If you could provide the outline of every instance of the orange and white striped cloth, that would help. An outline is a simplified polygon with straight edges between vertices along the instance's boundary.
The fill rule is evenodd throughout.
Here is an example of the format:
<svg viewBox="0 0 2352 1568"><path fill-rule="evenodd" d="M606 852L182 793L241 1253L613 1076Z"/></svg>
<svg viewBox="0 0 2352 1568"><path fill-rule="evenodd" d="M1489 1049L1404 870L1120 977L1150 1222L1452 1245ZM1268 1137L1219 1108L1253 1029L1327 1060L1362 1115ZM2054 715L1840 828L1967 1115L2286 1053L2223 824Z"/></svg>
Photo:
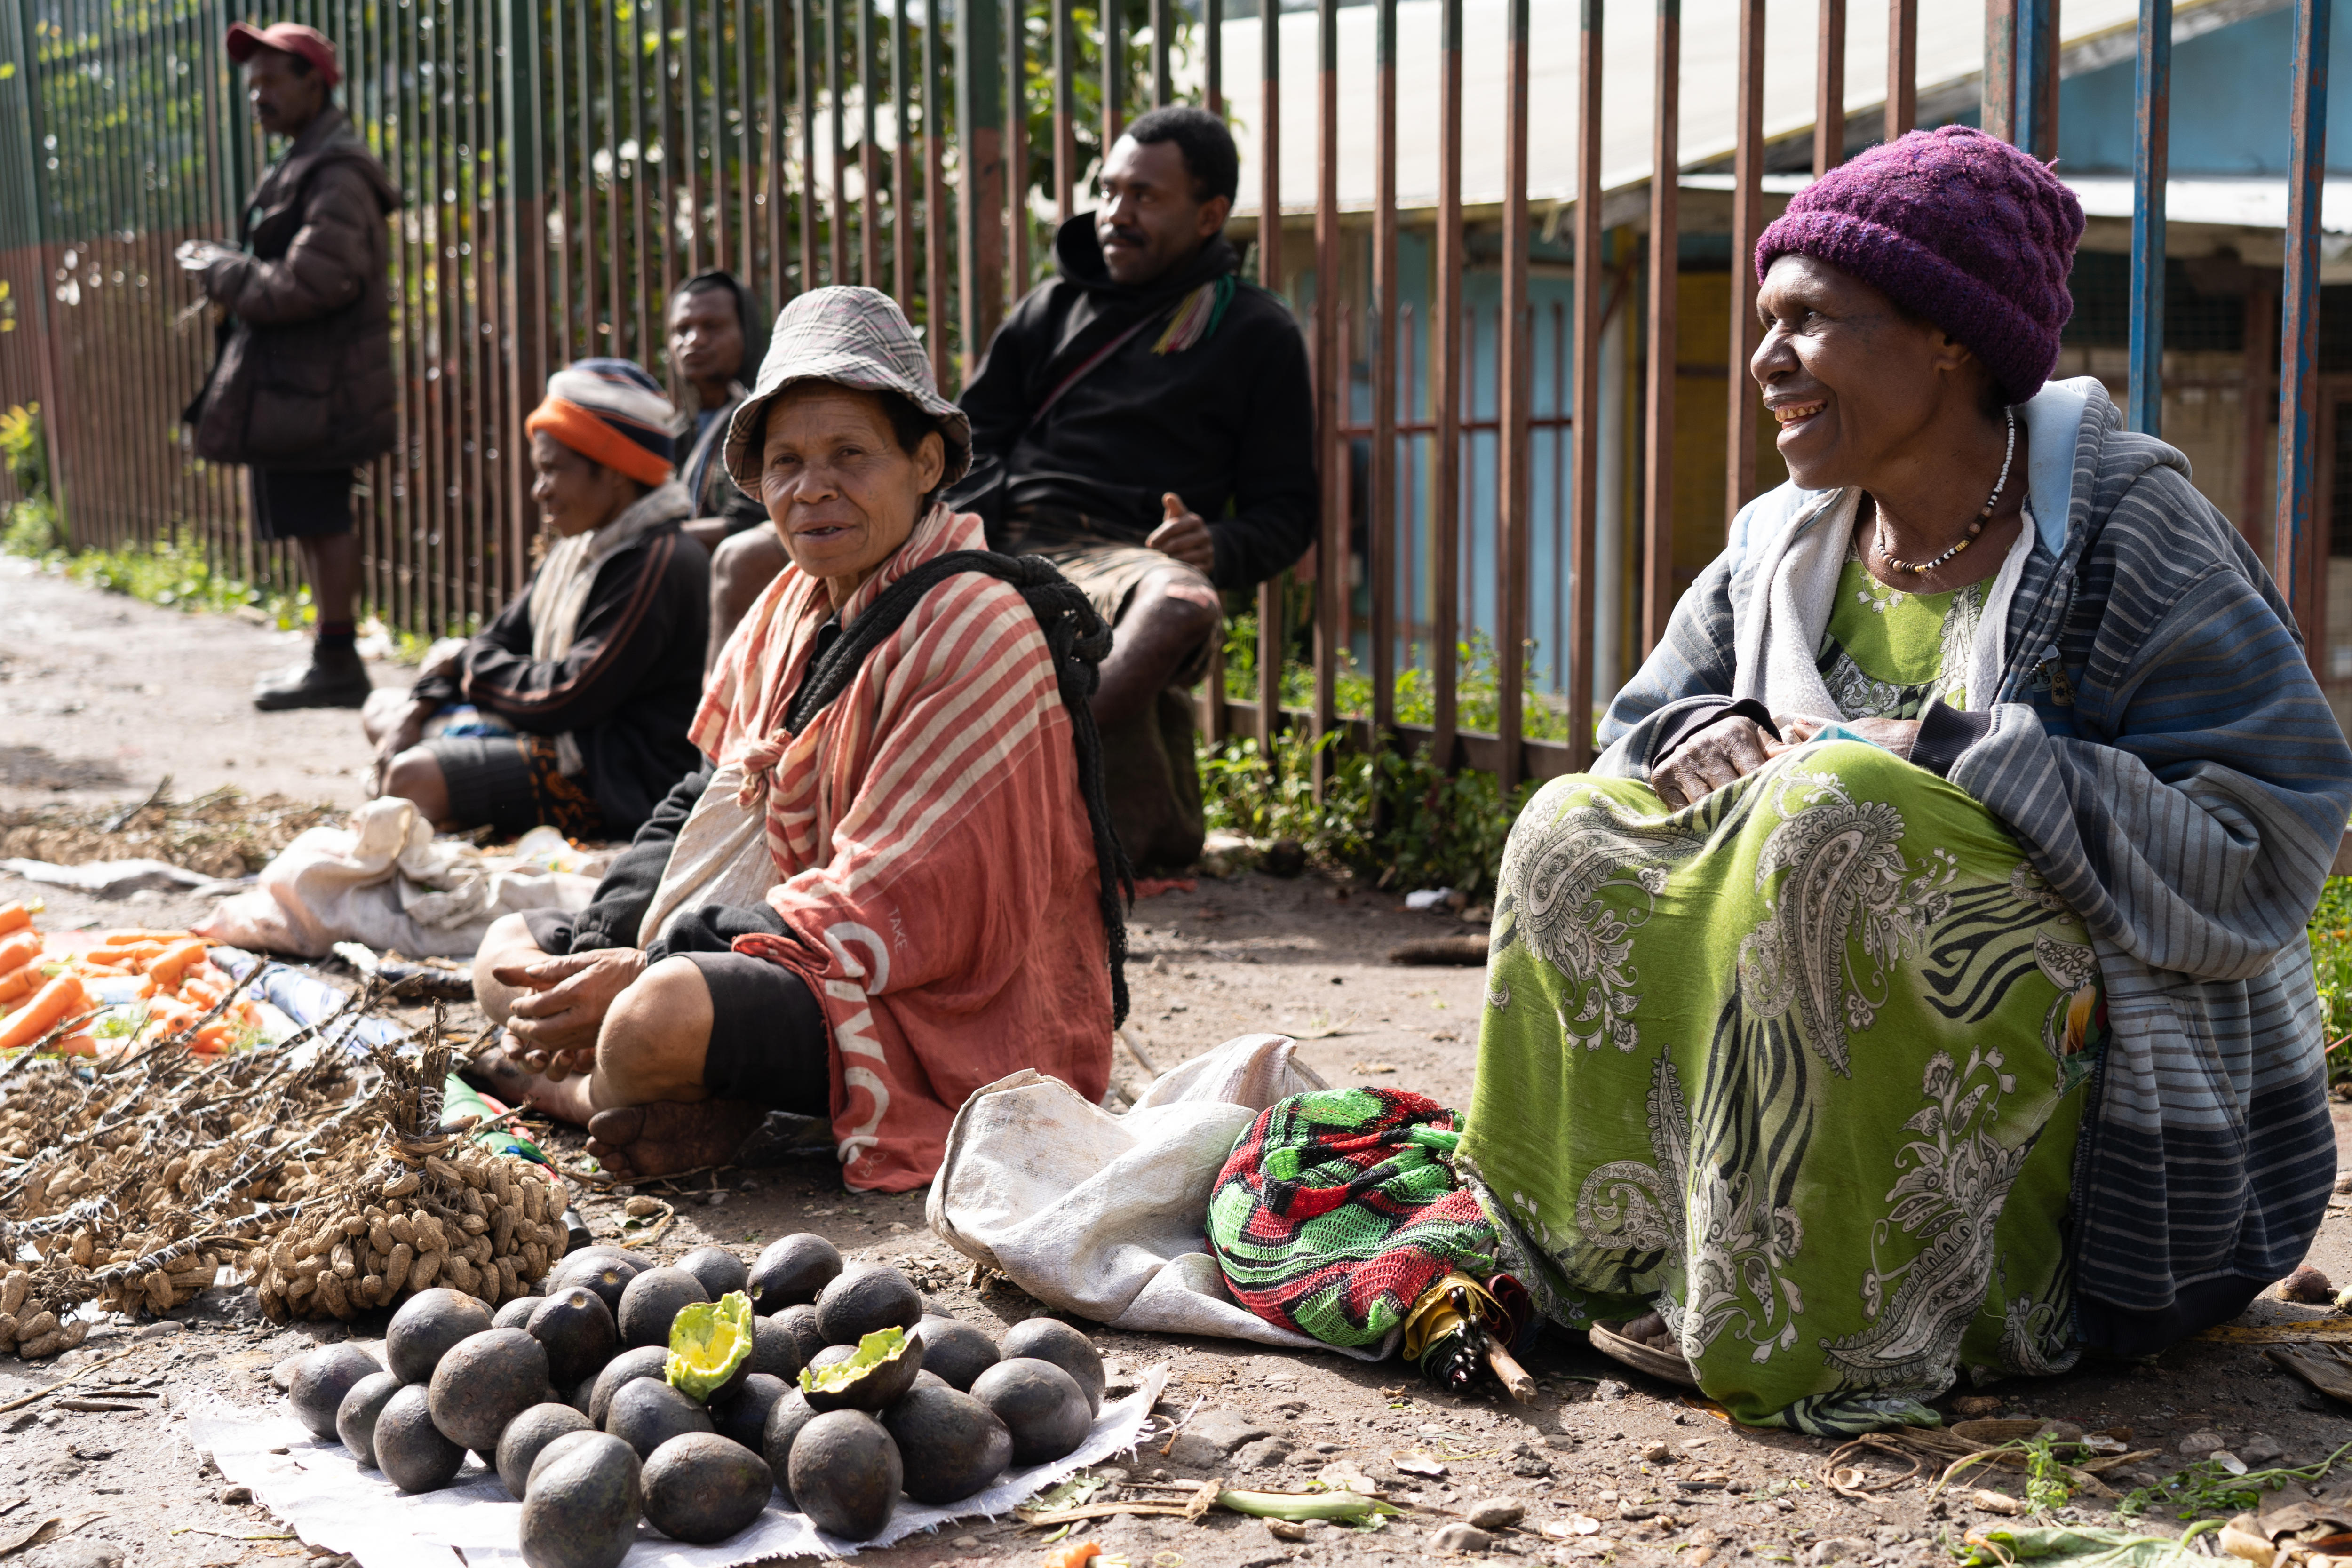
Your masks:
<svg viewBox="0 0 2352 1568"><path fill-rule="evenodd" d="M860 1190L907 1191L932 1179L955 1111L972 1090L1023 1068L1036 1068L1096 1100L1108 1088L1112 1024L1098 876L1068 718L1034 614L1014 587L982 574L958 574L934 588L798 737L781 728L831 608L823 583L787 566L736 629L708 683L690 736L715 762L742 761L749 789L763 796L767 843L781 879L768 895L790 935L740 938L735 948L791 968L821 1001L831 1032L833 1125L847 1185ZM985 549L981 519L934 505L901 548L841 610L844 624L918 564L951 551Z"/></svg>

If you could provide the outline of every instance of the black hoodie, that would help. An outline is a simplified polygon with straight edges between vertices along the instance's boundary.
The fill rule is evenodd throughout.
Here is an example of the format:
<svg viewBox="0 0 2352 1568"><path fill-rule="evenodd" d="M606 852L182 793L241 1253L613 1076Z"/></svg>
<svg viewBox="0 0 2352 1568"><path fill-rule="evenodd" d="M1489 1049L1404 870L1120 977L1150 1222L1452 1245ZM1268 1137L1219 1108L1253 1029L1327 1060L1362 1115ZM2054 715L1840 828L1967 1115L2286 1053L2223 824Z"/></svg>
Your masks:
<svg viewBox="0 0 2352 1568"><path fill-rule="evenodd" d="M1318 500L1314 446L1315 413L1304 338L1285 301L1237 279L1223 314L1209 335L1180 352L1154 351L1178 304L1196 288L1236 271L1238 256L1223 237L1212 239L1190 264L1149 285L1129 289L1109 279L1089 213L1062 226L1055 245L1059 276L1024 297L993 340L979 374L959 400L971 419L975 460L1010 463L1005 511L1040 508L1084 514L1108 539L1139 543L1163 521L1162 492L1173 491L1207 521L1215 545L1214 582L1222 588L1244 588L1264 581L1300 558L1315 536ZM1033 412L1070 373L1143 317L1150 322L1068 390L1033 429Z"/></svg>

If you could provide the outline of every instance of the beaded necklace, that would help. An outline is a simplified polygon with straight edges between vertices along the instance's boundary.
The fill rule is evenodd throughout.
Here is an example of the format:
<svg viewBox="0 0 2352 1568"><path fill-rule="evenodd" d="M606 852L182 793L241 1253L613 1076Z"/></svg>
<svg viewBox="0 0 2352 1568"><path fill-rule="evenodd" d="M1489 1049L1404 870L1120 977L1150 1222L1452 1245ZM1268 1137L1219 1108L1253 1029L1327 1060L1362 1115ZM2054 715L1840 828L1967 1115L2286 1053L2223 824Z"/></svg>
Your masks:
<svg viewBox="0 0 2352 1568"><path fill-rule="evenodd" d="M1921 576L1934 571L1961 554L1979 535L2006 486L2013 460L2017 424L2013 408L2004 409L2007 421L2007 442L2003 463L1992 491L1978 515L1969 523L1963 536L1942 553L1921 564L1903 561L1893 554L1882 510L1877 521L1877 543L1885 563L1898 571Z"/></svg>

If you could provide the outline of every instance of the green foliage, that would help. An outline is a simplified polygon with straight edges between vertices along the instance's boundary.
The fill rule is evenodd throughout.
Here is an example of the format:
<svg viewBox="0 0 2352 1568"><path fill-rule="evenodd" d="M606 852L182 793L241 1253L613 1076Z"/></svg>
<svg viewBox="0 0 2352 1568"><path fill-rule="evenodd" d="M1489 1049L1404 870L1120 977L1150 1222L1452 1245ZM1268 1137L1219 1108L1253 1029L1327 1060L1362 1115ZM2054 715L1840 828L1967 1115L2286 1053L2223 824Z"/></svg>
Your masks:
<svg viewBox="0 0 2352 1568"><path fill-rule="evenodd" d="M2205 1516L2226 1516L2260 1508L2265 1493L2278 1491L2292 1482L2303 1483L2322 1479L2352 1448L2349 1443L2315 1464L2305 1467L2250 1469L2235 1475L2214 1459L2200 1460L2153 1486L2134 1489L2116 1504L2116 1513L2129 1519L2157 1508L2170 1510L2182 1521Z"/></svg>
<svg viewBox="0 0 2352 1568"><path fill-rule="evenodd" d="M2319 1000L2322 1007L2330 1080L2352 1079L2352 878L2330 877L2309 922L2308 931Z"/></svg>
<svg viewBox="0 0 2352 1568"><path fill-rule="evenodd" d="M1475 632L1456 645L1456 721L1459 729L1493 733L1497 730L1501 708L1499 662L1492 638ZM1236 700L1256 700L1258 621L1254 609L1230 616L1224 651L1226 696ZM1527 670L1520 704L1522 735L1528 740L1566 742L1574 728L1566 708L1538 692L1547 672L1531 662ZM1425 667L1402 670L1395 679L1395 717L1399 723L1427 726L1435 721L1434 677ZM1339 716L1353 719L1370 718L1372 691L1370 679L1345 654L1335 662L1334 707ZM1281 697L1285 708L1311 707L1314 694L1313 670L1297 646L1286 650ZM1294 614L1290 618L1303 624L1305 615Z"/></svg>
<svg viewBox="0 0 2352 1568"><path fill-rule="evenodd" d="M20 496L30 499L48 494L47 449L43 433L38 403L28 405L13 405L0 416L0 462L5 464L10 481Z"/></svg>
<svg viewBox="0 0 2352 1568"><path fill-rule="evenodd" d="M1370 855L1372 768L1362 753L1341 749L1337 731L1314 741L1296 731L1278 734L1274 742L1274 765L1268 768L1255 738L1235 740L1218 749L1202 742L1197 752L1208 826L1255 838L1298 840L1319 863L1351 867ZM1318 757L1326 762L1330 775L1319 799L1313 786L1313 768Z"/></svg>
<svg viewBox="0 0 2352 1568"><path fill-rule="evenodd" d="M229 613L247 606L257 607L282 630L299 628L315 618L308 588L290 594L249 584L213 566L202 547L174 536L155 542L83 551L62 558L65 574L86 584L168 607Z"/></svg>
<svg viewBox="0 0 2352 1568"><path fill-rule="evenodd" d="M0 552L37 558L45 557L63 548L63 533L52 502L45 496L37 496L11 505L0 513Z"/></svg>

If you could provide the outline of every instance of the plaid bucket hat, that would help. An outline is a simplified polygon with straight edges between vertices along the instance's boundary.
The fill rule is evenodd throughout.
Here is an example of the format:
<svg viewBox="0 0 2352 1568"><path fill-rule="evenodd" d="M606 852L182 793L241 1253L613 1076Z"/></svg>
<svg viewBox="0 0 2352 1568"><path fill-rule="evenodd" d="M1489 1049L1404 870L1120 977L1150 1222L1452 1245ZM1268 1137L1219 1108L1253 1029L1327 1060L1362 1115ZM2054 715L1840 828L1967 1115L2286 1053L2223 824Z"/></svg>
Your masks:
<svg viewBox="0 0 2352 1568"><path fill-rule="evenodd" d="M814 380L904 397L937 422L947 448L942 487L961 479L971 465L971 425L963 411L939 393L920 342L897 303L889 296L870 288L835 285L795 297L779 314L753 390L731 417L725 451L726 470L747 495L760 496L761 451L769 405L787 388Z"/></svg>

